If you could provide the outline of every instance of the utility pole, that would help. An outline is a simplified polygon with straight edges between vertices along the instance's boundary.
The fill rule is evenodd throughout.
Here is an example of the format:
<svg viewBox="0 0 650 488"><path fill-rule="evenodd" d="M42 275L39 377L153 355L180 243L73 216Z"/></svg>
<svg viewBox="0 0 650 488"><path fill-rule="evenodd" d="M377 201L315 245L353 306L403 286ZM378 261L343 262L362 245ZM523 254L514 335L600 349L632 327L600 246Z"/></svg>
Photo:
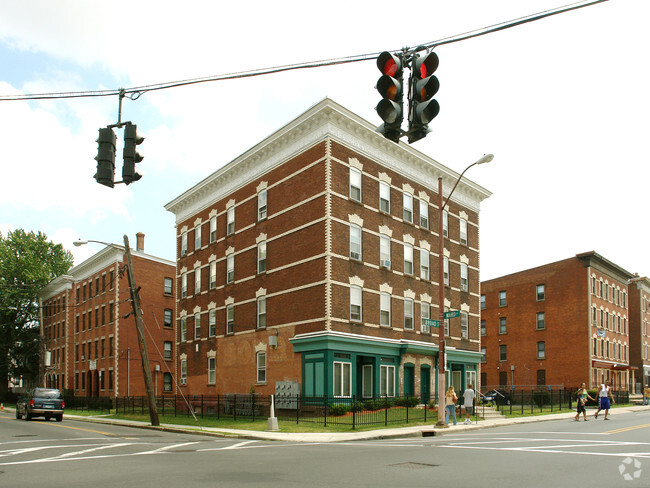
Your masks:
<svg viewBox="0 0 650 488"><path fill-rule="evenodd" d="M153 426L160 426L153 386L147 348L144 334L144 330L138 292L136 287L128 238L128 236L124 235L125 252L127 259L127 274L131 298L133 312L135 316L139 347L141 355L143 371L149 406L150 419Z"/></svg>

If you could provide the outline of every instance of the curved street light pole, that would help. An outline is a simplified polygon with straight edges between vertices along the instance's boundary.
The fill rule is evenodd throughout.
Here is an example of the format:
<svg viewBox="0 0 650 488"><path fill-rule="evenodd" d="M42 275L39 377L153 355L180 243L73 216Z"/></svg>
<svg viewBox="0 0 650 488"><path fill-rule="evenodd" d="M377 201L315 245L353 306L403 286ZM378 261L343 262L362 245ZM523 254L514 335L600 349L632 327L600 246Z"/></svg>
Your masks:
<svg viewBox="0 0 650 488"><path fill-rule="evenodd" d="M134 276L128 236L124 234L124 244L127 261L127 275L129 286L132 307L135 318L138 337L138 342L141 355L142 365L145 384L148 399L151 424L156 427L160 425L151 373L148 352L144 332L144 327L138 292ZM76 247L91 242L107 245L112 245L100 241L90 240L78 240L73 243Z"/></svg>
<svg viewBox="0 0 650 488"><path fill-rule="evenodd" d="M460 175L454 185L446 200L443 200L443 186L442 177L438 178L439 213L438 226L439 243L438 248L438 281L439 295L438 302L439 306L438 355L438 419L436 427L443 428L447 426L445 422L446 383L445 360L446 356L445 343L444 306L445 291L444 276L444 247L443 224L443 216L444 208L448 203L452 195L465 173L473 166L490 162L495 157L491 154L486 154L477 161L468 166Z"/></svg>

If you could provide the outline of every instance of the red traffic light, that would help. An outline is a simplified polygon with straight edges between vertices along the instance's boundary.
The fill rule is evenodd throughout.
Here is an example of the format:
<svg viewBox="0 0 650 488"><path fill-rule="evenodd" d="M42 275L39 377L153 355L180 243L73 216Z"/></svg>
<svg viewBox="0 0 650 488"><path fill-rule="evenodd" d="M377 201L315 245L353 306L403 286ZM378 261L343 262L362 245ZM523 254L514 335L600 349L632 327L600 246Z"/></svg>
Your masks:
<svg viewBox="0 0 650 488"><path fill-rule="evenodd" d="M388 52L382 52L377 59L377 66L381 73L393 77L397 77L403 72L403 67L401 59L393 54Z"/></svg>
<svg viewBox="0 0 650 488"><path fill-rule="evenodd" d="M430 52L418 57L414 60L413 71L414 75L419 78L422 79L432 75L437 69L439 65L439 58L435 52Z"/></svg>

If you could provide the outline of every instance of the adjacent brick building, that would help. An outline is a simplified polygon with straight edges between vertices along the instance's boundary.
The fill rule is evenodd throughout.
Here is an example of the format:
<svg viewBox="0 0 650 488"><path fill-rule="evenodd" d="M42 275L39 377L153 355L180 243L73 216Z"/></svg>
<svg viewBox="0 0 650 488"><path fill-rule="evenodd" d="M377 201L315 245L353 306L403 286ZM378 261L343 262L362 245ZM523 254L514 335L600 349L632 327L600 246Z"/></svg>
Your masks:
<svg viewBox="0 0 650 488"><path fill-rule="evenodd" d="M58 277L41 290L39 297L41 302L42 324L45 352L45 385L67 390L78 396L142 396L146 395L134 317L132 310L127 276L125 272L126 260L124 246L112 244L71 269L68 274ZM137 236L137 250L131 250L134 275L139 288L148 350L156 392L172 391L174 364L174 328L173 313L175 302L174 289L175 263L144 253L144 233Z"/></svg>
<svg viewBox="0 0 650 488"><path fill-rule="evenodd" d="M639 394L642 390L642 385L650 385L650 358L649 354L650 338L650 280L646 277L635 277L629 281L630 321L629 319L630 331L630 365L636 368L636 376L635 389Z"/></svg>
<svg viewBox="0 0 650 488"><path fill-rule="evenodd" d="M409 146L388 141L375 131L375 127L327 98L165 206L176 218L178 250L177 265L178 374L181 391L192 394L216 394L249 392L274 393L277 382L295 382L303 394L370 397L401 394L420 395L426 401L434 393L437 361L437 329L430 332L421 319L438 317L437 247L437 179L441 176L447 193L459 175ZM476 379L479 361L479 206L491 193L463 178L445 215L446 308L462 311L460 319L451 319L447 343L450 378L459 388Z"/></svg>
<svg viewBox="0 0 650 488"><path fill-rule="evenodd" d="M541 385L576 387L583 381L593 387L605 380L611 380L617 389L628 389L634 377L634 371L631 367L630 320L628 281L634 275L594 252L587 252L568 259L486 281L481 283L481 321L483 360L482 371L484 387L527 387Z"/></svg>

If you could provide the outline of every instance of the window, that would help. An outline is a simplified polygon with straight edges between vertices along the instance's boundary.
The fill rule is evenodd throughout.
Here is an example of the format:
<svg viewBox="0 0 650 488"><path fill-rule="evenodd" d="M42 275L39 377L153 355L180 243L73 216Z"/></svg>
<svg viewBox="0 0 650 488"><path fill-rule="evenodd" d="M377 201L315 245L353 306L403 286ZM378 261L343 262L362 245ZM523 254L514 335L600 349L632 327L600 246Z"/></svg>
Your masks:
<svg viewBox="0 0 650 488"><path fill-rule="evenodd" d="M231 304L226 307L226 334L234 334L234 305Z"/></svg>
<svg viewBox="0 0 650 488"><path fill-rule="evenodd" d="M196 268L194 273L195 277L195 288L194 292L195 294L199 294L201 290L201 270L200 268Z"/></svg>
<svg viewBox="0 0 650 488"><path fill-rule="evenodd" d="M499 361L507 361L507 346L505 345L500 345L499 348Z"/></svg>
<svg viewBox="0 0 650 488"><path fill-rule="evenodd" d="M380 396L395 397L395 367L390 365L380 365Z"/></svg>
<svg viewBox="0 0 650 488"><path fill-rule="evenodd" d="M208 384L213 385L216 383L216 358L214 357L209 357L208 360Z"/></svg>
<svg viewBox="0 0 650 488"><path fill-rule="evenodd" d="M361 260L361 253L362 249L361 242L361 237L362 235L360 226L355 225L350 225L350 258L354 260Z"/></svg>
<svg viewBox="0 0 650 488"><path fill-rule="evenodd" d="M194 334L194 338L195 340L199 340L201 336L201 322L200 313L195 314Z"/></svg>
<svg viewBox="0 0 650 488"><path fill-rule="evenodd" d="M429 226L428 208L428 204L425 200L420 200L419 202L420 218L420 226L428 230Z"/></svg>
<svg viewBox="0 0 650 488"><path fill-rule="evenodd" d="M187 273L183 273L181 276L181 298L183 298L187 297Z"/></svg>
<svg viewBox="0 0 650 488"><path fill-rule="evenodd" d="M486 363L486 347L484 346L482 347L481 348L481 361L482 363Z"/></svg>
<svg viewBox="0 0 650 488"><path fill-rule="evenodd" d="M461 327L461 337L467 339L468 337L469 324L468 323L468 313L464 311L461 311L460 317Z"/></svg>
<svg viewBox="0 0 650 488"><path fill-rule="evenodd" d="M215 243L217 239L217 218L218 217L214 216L210 218L210 243Z"/></svg>
<svg viewBox="0 0 650 488"><path fill-rule="evenodd" d="M216 261L212 261L209 266L210 266L210 282L209 286L211 290L212 289L216 288L217 270Z"/></svg>
<svg viewBox="0 0 650 488"><path fill-rule="evenodd" d="M460 266L461 289L461 290L467 292L468 290L468 267L466 263L461 263Z"/></svg>
<svg viewBox="0 0 650 488"><path fill-rule="evenodd" d="M459 235L461 244L466 245L468 244L467 227L467 221L461 218L459 222L460 226L460 230Z"/></svg>
<svg viewBox="0 0 650 488"><path fill-rule="evenodd" d="M380 295L380 325L390 327L391 325L391 297L389 293L382 292Z"/></svg>
<svg viewBox="0 0 650 488"><path fill-rule="evenodd" d="M545 342L543 341L539 341L541 342L537 342L537 359L544 359L545 357Z"/></svg>
<svg viewBox="0 0 650 488"><path fill-rule="evenodd" d="M266 272L266 268L267 248L266 241L259 243L257 247L257 269L258 273L262 273Z"/></svg>
<svg viewBox="0 0 650 488"><path fill-rule="evenodd" d="M257 328L262 329L266 327L266 297L262 296L257 299Z"/></svg>
<svg viewBox="0 0 650 488"><path fill-rule="evenodd" d="M421 302L421 331L425 333L430 333L430 326L425 324L425 320L429 320L430 318L430 304L425 302Z"/></svg>
<svg viewBox="0 0 650 488"><path fill-rule="evenodd" d="M165 360L170 360L173 358L172 349L172 342L170 341L165 341L163 345L163 356Z"/></svg>
<svg viewBox="0 0 650 488"><path fill-rule="evenodd" d="M545 329L545 312L538 312L536 315L536 329L539 330Z"/></svg>
<svg viewBox="0 0 650 488"><path fill-rule="evenodd" d="M536 287L536 300L539 301L544 301L545 299L545 285L543 284L538 284Z"/></svg>
<svg viewBox="0 0 650 488"><path fill-rule="evenodd" d="M172 295L173 293L173 279L171 278L166 277L165 279L164 277L164 294L167 295Z"/></svg>
<svg viewBox="0 0 650 488"><path fill-rule="evenodd" d="M382 267L391 268L390 255L390 237L384 235L380 235L380 264Z"/></svg>
<svg viewBox="0 0 650 488"><path fill-rule="evenodd" d="M425 249L420 249L420 278L427 281L430 279L429 258L429 252Z"/></svg>
<svg viewBox="0 0 650 488"><path fill-rule="evenodd" d="M480 322L480 332L481 336L486 336L486 320L484 319L483 318Z"/></svg>
<svg viewBox="0 0 650 488"><path fill-rule="evenodd" d="M506 317L500 317L499 320L499 334L506 334L507 332L507 322Z"/></svg>
<svg viewBox="0 0 650 488"><path fill-rule="evenodd" d="M411 223L413 222L413 196L408 193L403 193L403 217L404 221Z"/></svg>
<svg viewBox="0 0 650 488"><path fill-rule="evenodd" d="M267 190L265 189L258 194L258 221L263 220L267 218Z"/></svg>
<svg viewBox="0 0 650 488"><path fill-rule="evenodd" d="M350 198L356 201L361 202L361 186L362 176L361 171L355 168L350 167L349 182L350 186L349 190Z"/></svg>
<svg viewBox="0 0 650 488"><path fill-rule="evenodd" d="M182 341L186 341L187 339L187 322L186 317L182 317L181 319L180 336L180 340Z"/></svg>
<svg viewBox="0 0 650 488"><path fill-rule="evenodd" d="M361 287L357 286L350 286L350 320L360 322L362 318L362 291Z"/></svg>
<svg viewBox="0 0 650 488"><path fill-rule="evenodd" d="M379 185L380 200L379 205L379 209L381 212L390 213L390 185L384 182L380 182Z"/></svg>
<svg viewBox="0 0 650 488"><path fill-rule="evenodd" d="M442 214L443 222L443 235L444 237L448 237L449 234L448 229L448 212L445 210L444 209Z"/></svg>
<svg viewBox="0 0 650 488"><path fill-rule="evenodd" d="M187 361L188 360L184 359L180 361L180 384L184 386L187 382Z"/></svg>
<svg viewBox="0 0 650 488"><path fill-rule="evenodd" d="M228 236L234 234L235 228L235 207L233 206L227 210L227 233L226 233Z"/></svg>
<svg viewBox="0 0 650 488"><path fill-rule="evenodd" d="M408 330L414 330L413 317L413 299L404 299L404 328Z"/></svg>
<svg viewBox="0 0 650 488"><path fill-rule="evenodd" d="M486 306L486 299L485 295L481 295L480 298L480 308L481 310L485 310Z"/></svg>
<svg viewBox="0 0 650 488"><path fill-rule="evenodd" d="M187 253L187 234L186 232L181 235L181 256L185 256Z"/></svg>
<svg viewBox="0 0 650 488"><path fill-rule="evenodd" d="M499 306L502 307L507 306L506 291L500 291L499 294Z"/></svg>
<svg viewBox="0 0 650 488"><path fill-rule="evenodd" d="M164 309L164 327L172 328L173 324L173 310L169 309Z"/></svg>
<svg viewBox="0 0 650 488"><path fill-rule="evenodd" d="M234 254L231 254L227 256L227 272L226 283L232 283L234 280Z"/></svg>
<svg viewBox="0 0 650 488"><path fill-rule="evenodd" d="M351 363L343 362L333 362L333 395L336 397L351 397Z"/></svg>
<svg viewBox="0 0 650 488"><path fill-rule="evenodd" d="M449 258L445 256L443 258L443 268L444 284L445 286L449 286Z"/></svg>
<svg viewBox="0 0 650 488"><path fill-rule="evenodd" d="M409 275L413 275L413 246L409 244L404 244L404 273Z"/></svg>
<svg viewBox="0 0 650 488"><path fill-rule="evenodd" d="M201 246L202 236L202 228L200 224L195 228L195 251L200 250Z"/></svg>
<svg viewBox="0 0 650 488"><path fill-rule="evenodd" d="M208 314L209 322L209 337L213 337L216 336L216 311L215 309L211 309Z"/></svg>
<svg viewBox="0 0 650 488"><path fill-rule="evenodd" d="M597 324L597 309L594 305L594 307L592 307L592 324L596 326Z"/></svg>
<svg viewBox="0 0 650 488"><path fill-rule="evenodd" d="M257 366L257 383L266 383L266 352L261 351L257 353L257 362L256 360Z"/></svg>

